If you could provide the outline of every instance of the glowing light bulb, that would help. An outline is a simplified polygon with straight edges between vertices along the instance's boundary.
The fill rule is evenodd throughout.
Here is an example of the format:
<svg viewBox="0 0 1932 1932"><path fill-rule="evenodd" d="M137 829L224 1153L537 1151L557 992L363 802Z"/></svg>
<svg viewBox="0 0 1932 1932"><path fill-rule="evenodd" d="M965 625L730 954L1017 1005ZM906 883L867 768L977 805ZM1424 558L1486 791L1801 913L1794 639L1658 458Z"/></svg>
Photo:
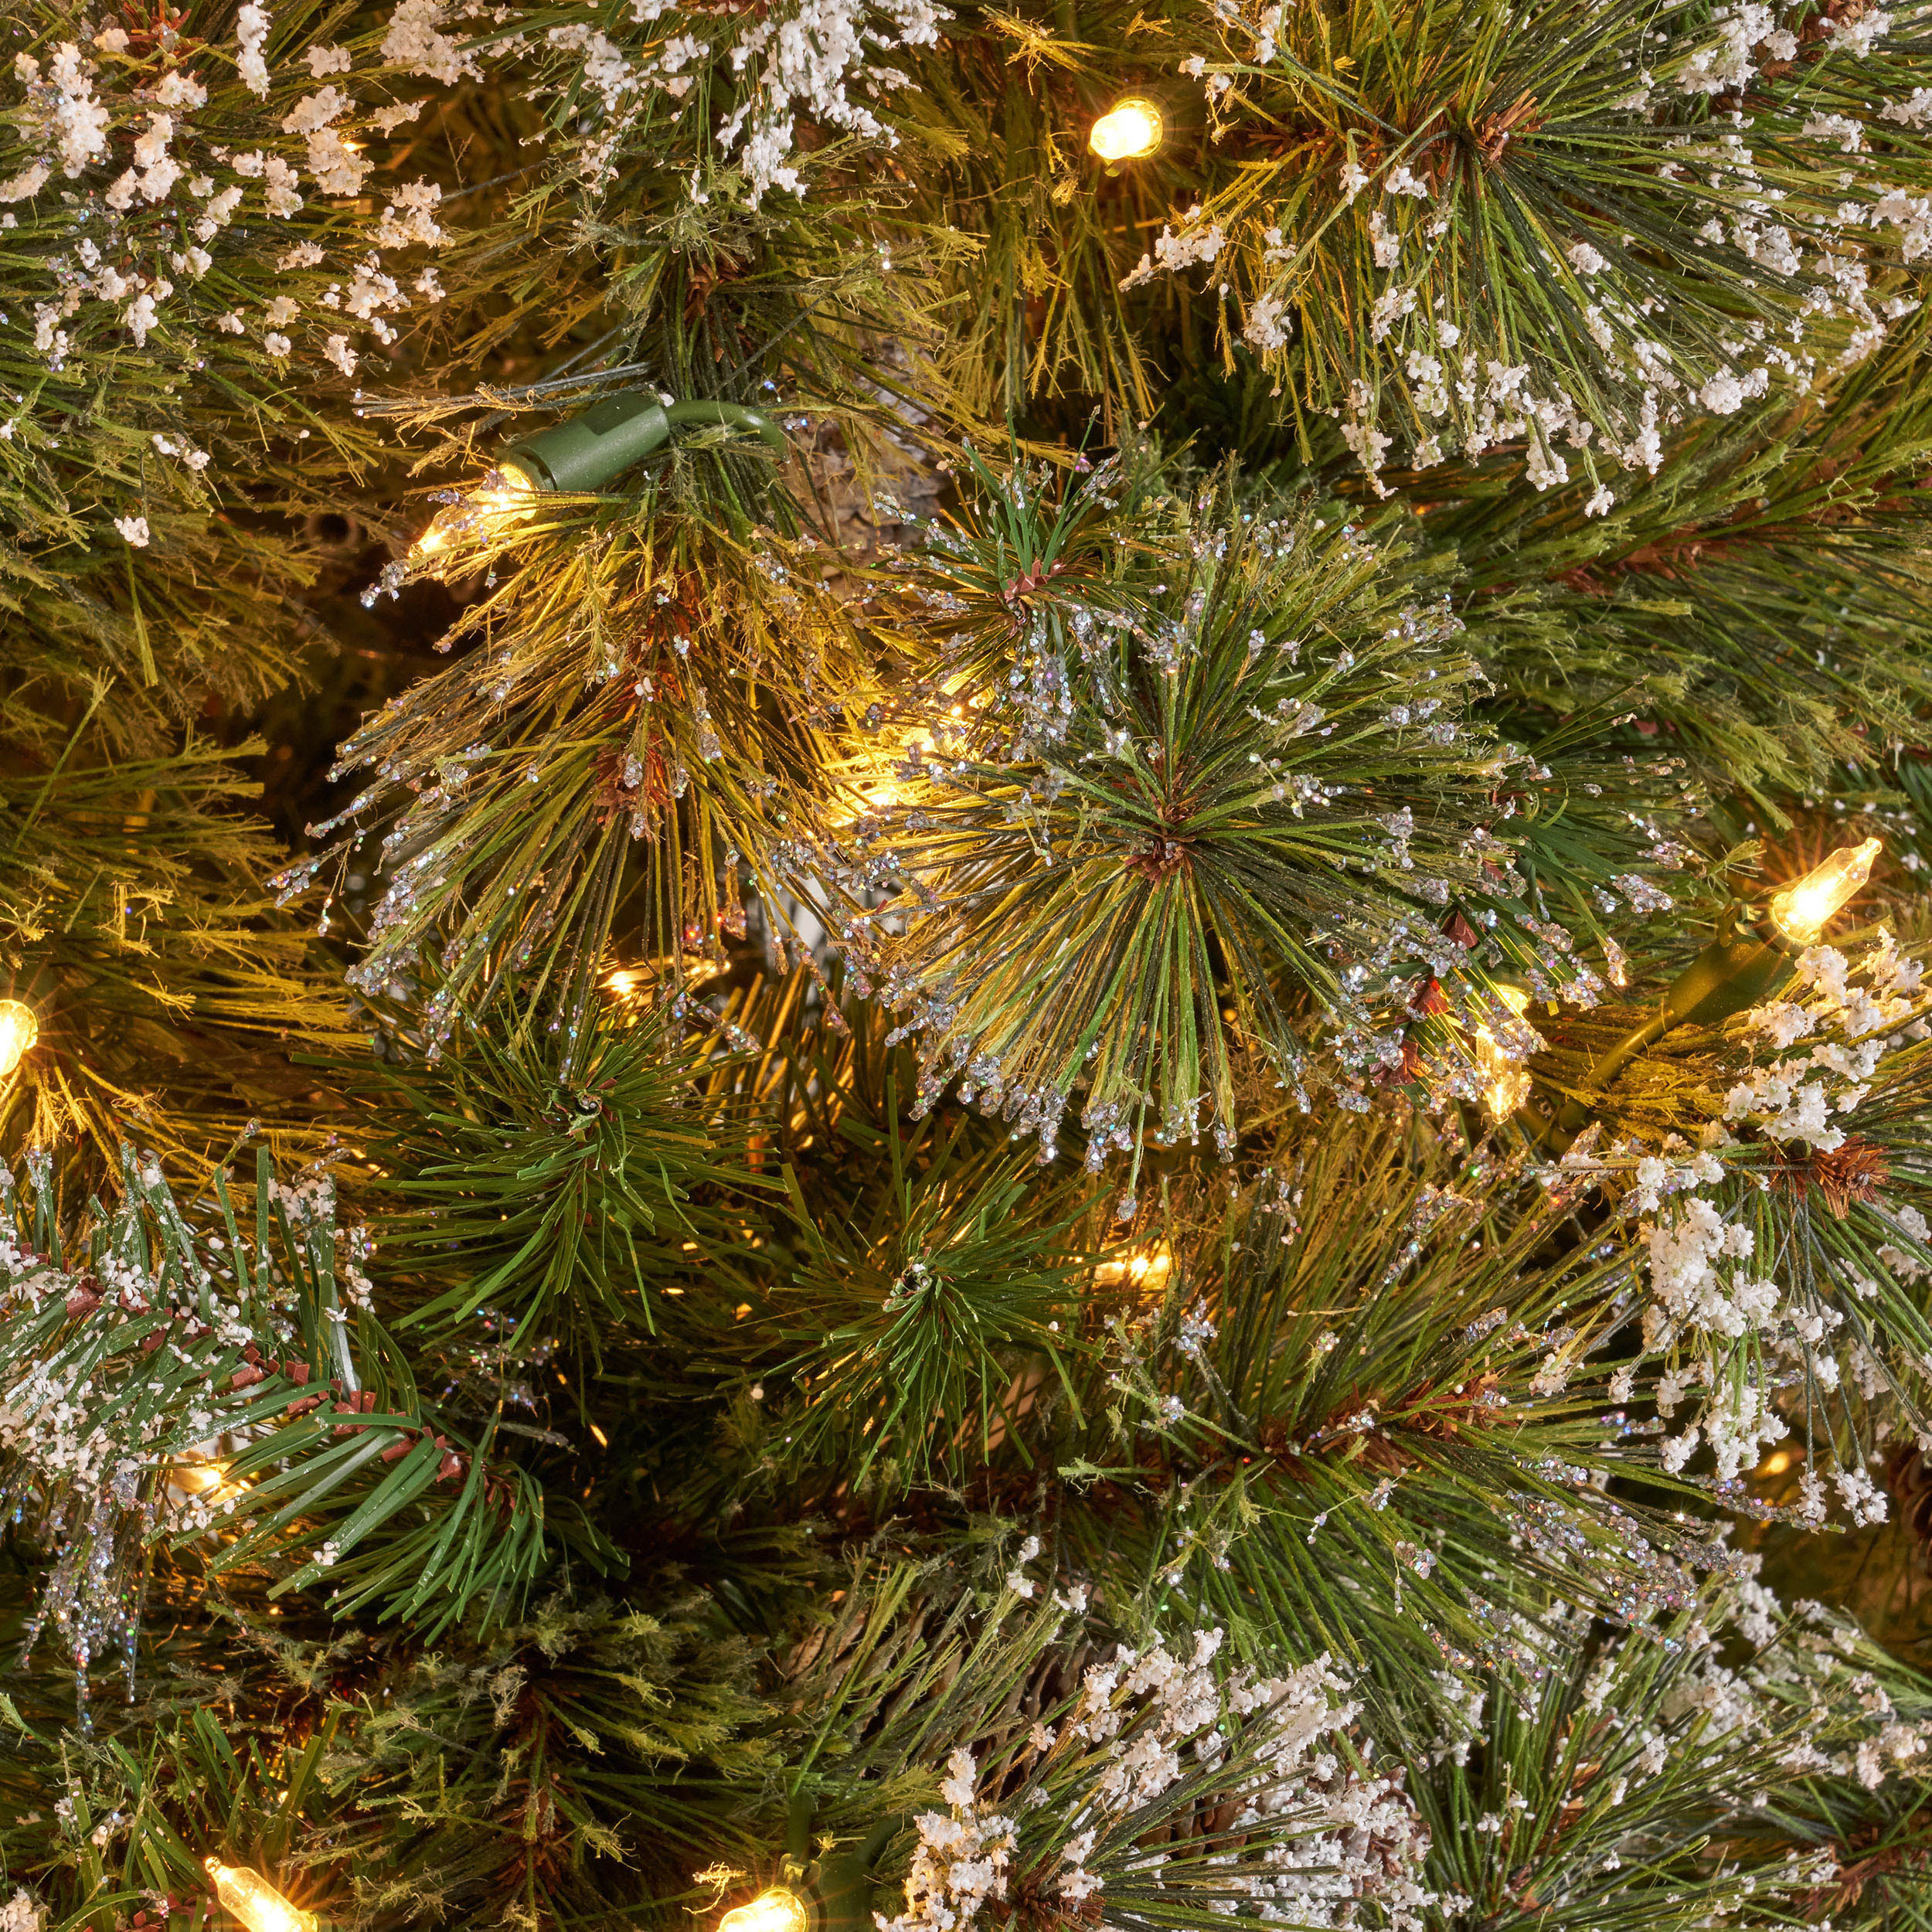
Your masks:
<svg viewBox="0 0 1932 1932"><path fill-rule="evenodd" d="M484 541L502 538L509 527L535 513L536 485L529 476L518 466L506 464L489 473L460 501L440 509L413 547L412 556L420 559L438 555L464 535Z"/></svg>
<svg viewBox="0 0 1932 1932"><path fill-rule="evenodd" d="M1134 1250L1124 1257L1100 1264L1095 1270L1096 1285L1104 1287L1128 1287L1151 1298L1163 1292L1175 1261L1171 1247L1163 1240L1145 1250Z"/></svg>
<svg viewBox="0 0 1932 1932"><path fill-rule="evenodd" d="M1883 843L1874 836L1856 845L1839 848L1811 872L1772 897L1770 905L1770 918L1787 940L1798 945L1809 945L1816 940L1825 926L1866 884Z"/></svg>
<svg viewBox="0 0 1932 1932"><path fill-rule="evenodd" d="M655 989L667 982L679 981L687 988L704 983L725 973L726 966L700 953L685 951L679 955L653 955L635 966L614 968L606 975L602 983L615 1002L622 1007L644 1002L651 998Z"/></svg>
<svg viewBox="0 0 1932 1932"><path fill-rule="evenodd" d="M37 1019L32 1009L21 1001L0 998L0 1078L12 1075L37 1042L39 1032Z"/></svg>
<svg viewBox="0 0 1932 1932"><path fill-rule="evenodd" d="M230 1475L228 1459L219 1457L189 1457L168 1467L163 1484L167 1502L177 1510L199 1501L205 1501L212 1506L229 1504L250 1485Z"/></svg>
<svg viewBox="0 0 1932 1932"><path fill-rule="evenodd" d="M1478 1071L1486 1083L1483 1095L1485 1107L1492 1119L1500 1123L1522 1107L1529 1097L1532 1084L1529 1074L1508 1055L1488 1025L1478 1025L1472 1036L1473 1053ZM1524 988L1501 985L1494 989L1502 1002L1519 1019L1527 1012L1531 996Z"/></svg>
<svg viewBox="0 0 1932 1932"><path fill-rule="evenodd" d="M1109 163L1147 158L1160 148L1164 136L1164 121L1158 107L1151 100L1141 97L1128 97L1118 102L1095 123L1090 134L1089 147L1096 155Z"/></svg>
<svg viewBox="0 0 1932 1932"><path fill-rule="evenodd" d="M828 822L842 828L854 825L862 818L879 818L910 804L916 797L913 777L905 768L920 766L928 750L928 733L922 731L906 735L893 754L879 753L863 770L854 772L844 783L842 798L831 804Z"/></svg>
<svg viewBox="0 0 1932 1932"><path fill-rule="evenodd" d="M802 1898L784 1886L772 1886L750 1902L726 1912L719 1920L717 1932L810 1932L811 1915Z"/></svg>
<svg viewBox="0 0 1932 1932"><path fill-rule="evenodd" d="M839 822L850 823L863 816L879 817L893 810L903 801L898 788L889 781L883 781L865 785L859 791L858 807L843 814Z"/></svg>
<svg viewBox="0 0 1932 1932"><path fill-rule="evenodd" d="M221 1904L250 1932L319 1932L316 1915L296 1907L257 1872L248 1867L230 1867L211 1857L203 1861Z"/></svg>

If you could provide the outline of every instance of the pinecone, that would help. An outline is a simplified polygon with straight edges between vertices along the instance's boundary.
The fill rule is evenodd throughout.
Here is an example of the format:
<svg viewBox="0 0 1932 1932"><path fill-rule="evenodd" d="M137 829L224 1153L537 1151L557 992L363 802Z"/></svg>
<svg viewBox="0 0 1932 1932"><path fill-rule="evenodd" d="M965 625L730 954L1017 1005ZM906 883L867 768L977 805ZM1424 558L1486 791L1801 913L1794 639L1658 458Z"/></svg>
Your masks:
<svg viewBox="0 0 1932 1932"><path fill-rule="evenodd" d="M1932 1577L1932 1459L1911 1440L1895 1446L1887 1459L1887 1485L1897 1505L1901 1522L1917 1548L1920 1566L1928 1577Z"/></svg>
<svg viewBox="0 0 1932 1932"><path fill-rule="evenodd" d="M1889 1175L1889 1165L1881 1149L1869 1142L1853 1135L1832 1151L1808 1149L1797 1159L1787 1158L1774 1172L1774 1183L1801 1196L1814 1185L1822 1192L1827 1208L1835 1219L1844 1219L1853 1202L1872 1202Z"/></svg>

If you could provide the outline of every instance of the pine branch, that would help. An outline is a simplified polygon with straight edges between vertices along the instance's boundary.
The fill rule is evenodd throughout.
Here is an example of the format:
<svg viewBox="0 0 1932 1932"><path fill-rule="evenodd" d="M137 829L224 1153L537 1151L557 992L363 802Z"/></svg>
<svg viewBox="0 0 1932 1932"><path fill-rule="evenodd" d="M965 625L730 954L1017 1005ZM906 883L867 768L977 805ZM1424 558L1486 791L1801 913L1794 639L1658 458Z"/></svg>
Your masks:
<svg viewBox="0 0 1932 1932"><path fill-rule="evenodd" d="M288 1043L347 1045L349 1017L326 984L312 940L264 897L258 882L274 849L237 808L255 794L219 747L191 740L180 752L94 764L62 757L39 768L24 760L0 782L0 805L12 828L0 866L0 967L36 1017L40 1042L0 1097L0 1116L11 1138L57 1148L77 1196L119 1166L119 1145L132 1125L172 1164L201 1166L264 1114L278 1139L319 1141L315 1107L287 1059Z"/></svg>
<svg viewBox="0 0 1932 1932"><path fill-rule="evenodd" d="M1121 520L1132 544L1094 590L1096 545L1113 525L1113 472L1105 468L1063 502L1041 476L979 474L982 498L957 534L936 532L901 603L930 655L932 702L903 716L910 747L886 774L891 801L814 852L817 875L838 897L833 929L864 975L923 1035L922 1091L954 1066L1050 1147L1077 1090L1090 1148L1134 1145L1144 1119L1166 1141L1207 1131L1225 1151L1239 1131L1232 1058L1237 1044L1267 1056L1296 1087L1310 1077L1282 993L1311 998L1339 1036L1345 1070L1380 1064L1370 1038L1417 970L1478 988L1507 965L1540 988L1590 988L1596 977L1549 937L1515 855L1530 840L1512 821L1546 820L1543 854L1577 894L1658 862L1625 852L1554 830L1570 804L1548 771L1512 753L1468 716L1479 675L1415 561L1293 505L1264 519L1215 488L1190 509L1166 498Z"/></svg>
<svg viewBox="0 0 1932 1932"><path fill-rule="evenodd" d="M464 1012L492 998L513 975L556 998L580 1026L607 940L634 930L648 954L715 945L714 934L743 930L740 867L767 879L791 828L829 793L845 713L862 704L869 682L845 610L824 592L810 549L729 522L717 503L681 516L651 492L623 508L557 512L558 549L543 545L461 621L481 648L368 723L343 750L345 767L373 766L379 777L340 819L357 828L333 854L303 861L282 883L301 890L325 863L345 870L354 845L379 832L397 869L372 921L374 946L352 979L368 992L402 995L434 948L439 983L425 1014L430 1041L447 1041Z"/></svg>
<svg viewBox="0 0 1932 1932"><path fill-rule="evenodd" d="M1525 497L1515 465L1424 481L1430 539L1454 545L1471 573L1465 615L1509 705L1509 727L1536 743L1546 719L1601 703L1634 713L1714 790L1742 789L1753 812L1774 827L1789 825L1787 795L1831 786L1833 765L1848 760L1880 774L1883 748L1916 741L1927 691L1921 662L1907 641L1923 593L1919 558L1926 514L1912 480L1927 448L1928 428L1915 376L1924 329L1913 323L1881 353L1817 396L1700 425L1670 440L1655 478L1635 485L1600 519L1586 515L1582 484Z"/></svg>
<svg viewBox="0 0 1932 1932"><path fill-rule="evenodd" d="M34 1245L9 1248L4 1359L10 1404L35 1420L7 1451L8 1488L58 1546L43 1610L80 1658L117 1641L131 1663L142 1547L165 1537L186 1547L212 1527L230 1532L209 1560L212 1572L265 1566L274 1597L325 1579L341 1611L409 1616L434 1631L474 1607L485 1617L511 1610L544 1560L546 1509L539 1485L506 1455L498 1413L470 1432L419 1393L410 1366L371 1312L358 1243L334 1226L332 1189L318 1178L294 1192L277 1192L265 1151L258 1158L253 1226L245 1236L217 1170L214 1209L185 1219L157 1168L124 1159L122 1203L63 1227L42 1162L20 1212ZM96 1594L96 1572L123 1580L124 1603ZM600 1536L577 1537L592 1562L612 1553Z"/></svg>
<svg viewBox="0 0 1932 1932"><path fill-rule="evenodd" d="M691 1036L667 1009L651 1012L611 1000L586 1036L573 1039L532 1006L498 1036L481 1032L430 1066L405 1058L381 1068L344 1066L367 1133L366 1196L386 1260L386 1301L396 1335L461 1359L481 1318L498 1337L494 1371L542 1361L559 1349L577 1360L580 1376L594 1376L605 1338L627 1329L658 1332L667 1295L688 1292L690 1253L702 1255L710 1294L719 1294L749 1229L737 1197L755 1183L742 1147L726 1140L698 1089L717 1073L716 1040L706 1032Z"/></svg>

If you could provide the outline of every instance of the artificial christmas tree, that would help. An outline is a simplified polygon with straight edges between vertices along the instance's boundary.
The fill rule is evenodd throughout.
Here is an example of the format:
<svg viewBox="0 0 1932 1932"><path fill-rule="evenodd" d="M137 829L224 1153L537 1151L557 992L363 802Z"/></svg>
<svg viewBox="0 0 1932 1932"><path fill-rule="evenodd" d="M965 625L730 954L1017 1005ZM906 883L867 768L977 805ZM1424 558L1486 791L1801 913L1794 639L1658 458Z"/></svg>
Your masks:
<svg viewBox="0 0 1932 1932"><path fill-rule="evenodd" d="M35 0L0 100L0 1488L8 1505L0 1927L52 1928L719 1926L723 1932L1203 1932L1232 1917L1317 1929L1932 1923L1932 1694L1912 1616L1932 1432L1932 936L1925 254L1932 209L1932 15L1845 1L1036 7L940 10L917 0L66 6Z"/></svg>

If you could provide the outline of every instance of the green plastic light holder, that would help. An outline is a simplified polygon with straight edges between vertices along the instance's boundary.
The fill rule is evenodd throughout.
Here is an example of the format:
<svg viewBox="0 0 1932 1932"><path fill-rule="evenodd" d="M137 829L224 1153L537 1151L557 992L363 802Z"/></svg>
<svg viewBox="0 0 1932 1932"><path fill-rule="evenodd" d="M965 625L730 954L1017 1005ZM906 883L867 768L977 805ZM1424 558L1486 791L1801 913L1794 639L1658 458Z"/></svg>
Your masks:
<svg viewBox="0 0 1932 1932"><path fill-rule="evenodd" d="M833 1847L810 1864L810 1806L794 1798L788 1821L787 1854L784 1864L787 1881L798 1886L811 1918L812 1932L873 1932L873 1862L907 1821L895 1815L877 1821L864 1837Z"/></svg>
<svg viewBox="0 0 1932 1932"><path fill-rule="evenodd" d="M605 396L576 417L516 440L503 450L499 461L517 468L540 491L594 493L668 442L675 430L689 427L721 427L755 436L774 451L784 454L790 447L783 431L768 415L746 406L712 400L666 404L650 392L629 391Z"/></svg>
<svg viewBox="0 0 1932 1932"><path fill-rule="evenodd" d="M1716 1025L1758 1004L1790 974L1797 949L1781 937L1765 938L1748 923L1749 906L1735 901L1727 910L1714 937L1673 983L1651 1018L1617 1042L1590 1069L1586 1094L1566 1101L1554 1121L1553 1138L1563 1151L1593 1115L1590 1100L1607 1091L1628 1064L1649 1046L1681 1025Z"/></svg>

